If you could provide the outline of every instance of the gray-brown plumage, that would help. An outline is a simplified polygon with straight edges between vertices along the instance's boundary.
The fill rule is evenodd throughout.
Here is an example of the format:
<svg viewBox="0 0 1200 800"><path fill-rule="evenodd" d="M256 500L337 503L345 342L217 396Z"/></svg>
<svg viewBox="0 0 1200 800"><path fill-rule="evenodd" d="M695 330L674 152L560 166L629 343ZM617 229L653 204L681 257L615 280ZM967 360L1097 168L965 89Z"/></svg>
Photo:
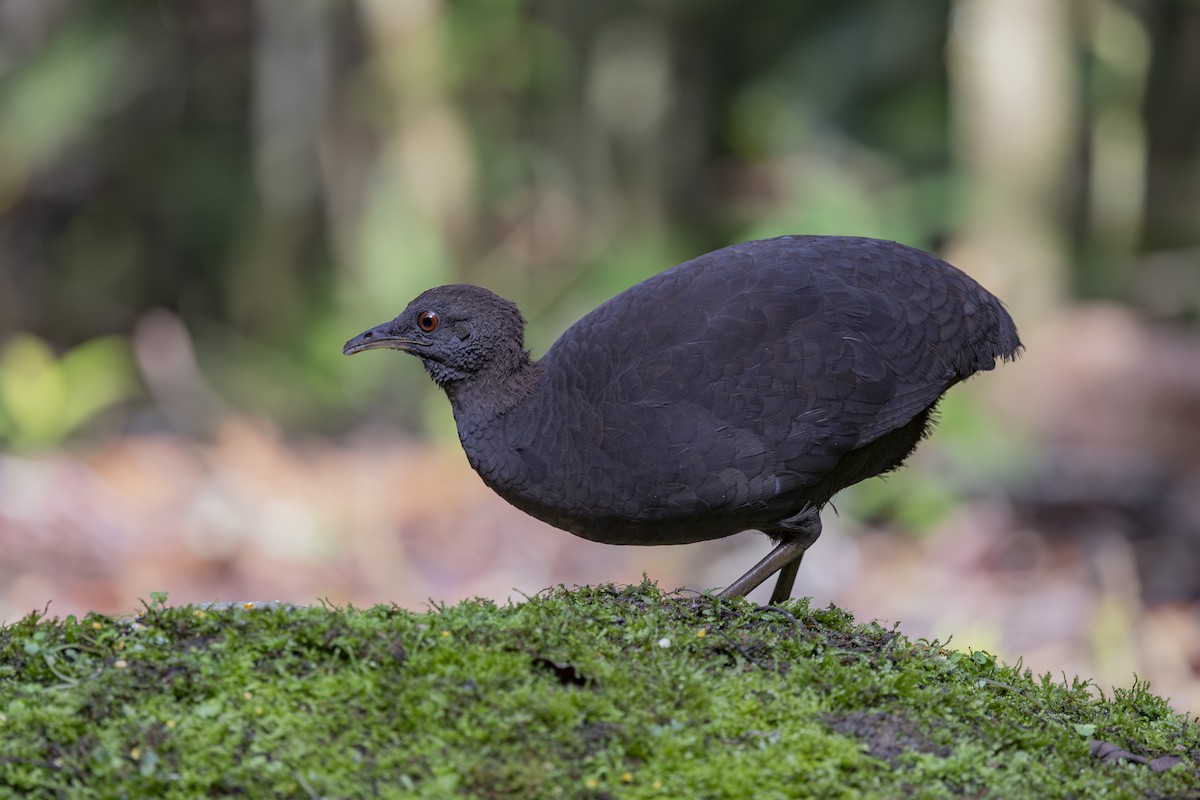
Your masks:
<svg viewBox="0 0 1200 800"><path fill-rule="evenodd" d="M933 256L893 242L851 237L791 236L730 246L677 266L622 292L578 321L536 362L524 348L524 319L515 305L478 286L446 285L422 293L398 317L346 342L345 354L387 347L415 354L449 397L466 457L486 483L508 502L540 519L585 538L612 544L656 545L697 542L756 528L778 543L773 552L724 592L739 597L779 571L772 602L789 597L800 558L820 533L819 511L838 490L899 466L926 433L934 405L950 386L1017 355L1021 347L1014 324L999 301L962 272Z"/></svg>

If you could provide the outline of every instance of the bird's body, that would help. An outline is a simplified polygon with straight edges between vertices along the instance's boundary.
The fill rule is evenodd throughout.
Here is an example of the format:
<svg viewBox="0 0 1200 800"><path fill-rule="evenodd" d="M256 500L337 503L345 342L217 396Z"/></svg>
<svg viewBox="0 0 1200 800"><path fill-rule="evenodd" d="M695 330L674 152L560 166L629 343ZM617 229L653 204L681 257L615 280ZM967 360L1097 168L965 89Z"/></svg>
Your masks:
<svg viewBox="0 0 1200 800"><path fill-rule="evenodd" d="M431 375L447 391L467 458L486 483L511 504L553 525L602 543L645 545L697 542L756 528L773 537L790 557L764 574L744 577L754 584L797 559L821 530L817 512L841 488L899 466L927 431L931 410L948 387L1017 354L1020 345L1015 328L999 301L963 273L935 257L896 243L848 237L799 236L751 242L712 252L657 275L604 303L566 331L539 362L530 359L523 346L523 320L513 304L475 286L438 287L421 295L395 320L350 341L345 352L393 346L421 357Z"/></svg>

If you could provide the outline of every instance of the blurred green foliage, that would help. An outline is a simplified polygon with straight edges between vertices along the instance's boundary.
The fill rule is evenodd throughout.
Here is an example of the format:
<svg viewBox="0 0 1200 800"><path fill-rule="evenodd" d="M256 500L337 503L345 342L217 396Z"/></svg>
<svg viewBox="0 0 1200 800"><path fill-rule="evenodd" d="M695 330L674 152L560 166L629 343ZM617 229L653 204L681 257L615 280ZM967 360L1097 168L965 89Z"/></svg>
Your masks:
<svg viewBox="0 0 1200 800"><path fill-rule="evenodd" d="M58 359L43 340L28 334L19 334L10 338L0 351L0 439L19 449L58 443L68 434L97 414L132 395L137 384L132 361L126 342L119 337L107 336L92 339L73 348Z"/></svg>
<svg viewBox="0 0 1200 800"><path fill-rule="evenodd" d="M28 178L54 161L66 149L76 144L100 122L122 64L122 37L115 30L94 26L82 20L67 26L42 49L35 53L8 78L7 90L0 100L0 138L8 166L1 179L0 187L12 192L14 183Z"/></svg>

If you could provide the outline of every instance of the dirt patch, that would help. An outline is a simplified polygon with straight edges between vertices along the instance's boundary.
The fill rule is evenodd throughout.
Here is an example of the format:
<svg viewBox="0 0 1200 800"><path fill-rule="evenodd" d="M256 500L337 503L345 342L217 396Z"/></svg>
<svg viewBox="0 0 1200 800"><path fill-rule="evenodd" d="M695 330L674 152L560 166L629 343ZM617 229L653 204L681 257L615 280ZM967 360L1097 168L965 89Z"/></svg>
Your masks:
<svg viewBox="0 0 1200 800"><path fill-rule="evenodd" d="M902 714L879 711L854 711L841 714L831 714L826 717L826 722L832 730L840 734L853 736L866 744L870 755L893 763L905 752L916 752L948 757L951 751L947 745L936 743L930 735L927 726L922 726Z"/></svg>

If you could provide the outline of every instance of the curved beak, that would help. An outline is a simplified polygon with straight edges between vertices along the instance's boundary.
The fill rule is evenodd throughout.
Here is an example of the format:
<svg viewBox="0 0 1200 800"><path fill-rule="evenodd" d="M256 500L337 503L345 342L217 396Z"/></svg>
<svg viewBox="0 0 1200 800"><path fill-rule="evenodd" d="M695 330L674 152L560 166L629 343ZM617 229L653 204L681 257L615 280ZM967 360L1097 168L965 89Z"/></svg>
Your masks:
<svg viewBox="0 0 1200 800"><path fill-rule="evenodd" d="M351 355L368 350L377 349L394 349L412 353L414 346L419 346L421 342L408 338L401 337L389 332L388 329L392 323L388 322L375 327L362 333L346 342L343 348L343 355Z"/></svg>

